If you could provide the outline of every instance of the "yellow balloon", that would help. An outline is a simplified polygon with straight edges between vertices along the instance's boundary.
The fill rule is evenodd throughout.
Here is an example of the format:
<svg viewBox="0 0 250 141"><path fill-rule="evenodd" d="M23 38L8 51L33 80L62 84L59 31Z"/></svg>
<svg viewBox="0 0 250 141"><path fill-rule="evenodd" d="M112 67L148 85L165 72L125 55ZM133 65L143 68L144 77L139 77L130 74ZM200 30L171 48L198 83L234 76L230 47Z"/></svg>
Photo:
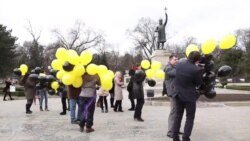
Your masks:
<svg viewBox="0 0 250 141"><path fill-rule="evenodd" d="M99 75L105 74L108 70L106 66L104 65L100 65L99 64L98 69L97 71Z"/></svg>
<svg viewBox="0 0 250 141"><path fill-rule="evenodd" d="M152 69L148 69L147 71L146 69L146 74L147 78L151 79L152 77L153 79L154 74L154 70Z"/></svg>
<svg viewBox="0 0 250 141"><path fill-rule="evenodd" d="M186 51L186 56L188 57L190 53L194 51L198 51L199 53L199 49L198 46L194 44L191 44L187 46Z"/></svg>
<svg viewBox="0 0 250 141"><path fill-rule="evenodd" d="M89 64L86 69L86 72L91 75L95 75L97 73L97 69L98 69L96 65L94 64Z"/></svg>
<svg viewBox="0 0 250 141"><path fill-rule="evenodd" d="M214 39L210 39L206 41L202 44L202 45L201 49L203 54L210 54L215 50L216 46L216 41Z"/></svg>
<svg viewBox="0 0 250 141"><path fill-rule="evenodd" d="M83 51L80 55L80 61L83 65L87 65L88 64L92 61L93 55L90 51Z"/></svg>
<svg viewBox="0 0 250 141"><path fill-rule="evenodd" d="M57 90L59 87L59 83L57 81L53 81L51 84L51 88L54 88L52 89Z"/></svg>
<svg viewBox="0 0 250 141"><path fill-rule="evenodd" d="M233 47L236 43L237 40L235 35L231 34L229 34L227 35L220 40L220 45L219 45L221 49L229 49Z"/></svg>
<svg viewBox="0 0 250 141"><path fill-rule="evenodd" d="M73 83L72 85L74 86L72 87L79 88L82 86L83 82L83 81L82 77L77 77Z"/></svg>
<svg viewBox="0 0 250 141"><path fill-rule="evenodd" d="M151 69L156 70L162 69L161 68L161 62L157 61L153 61L151 65Z"/></svg>
<svg viewBox="0 0 250 141"><path fill-rule="evenodd" d="M73 72L75 75L76 76L82 76L85 72L85 68L80 64L79 64L75 66L73 70Z"/></svg>
<svg viewBox="0 0 250 141"><path fill-rule="evenodd" d="M165 74L163 70L157 70L155 74L155 77L159 79L164 79L165 78Z"/></svg>
<svg viewBox="0 0 250 141"><path fill-rule="evenodd" d="M22 73L26 74L26 73L28 70L28 66L25 64L21 64L19 68Z"/></svg>
<svg viewBox="0 0 250 141"><path fill-rule="evenodd" d="M67 50L65 48L61 47L57 49L56 54L56 58L60 60L65 61L67 60Z"/></svg>
<svg viewBox="0 0 250 141"><path fill-rule="evenodd" d="M62 67L64 62L62 60L56 59L52 61L51 65L53 69L58 70L62 70L63 68Z"/></svg>
<svg viewBox="0 0 250 141"><path fill-rule="evenodd" d="M150 62L147 60L143 60L141 63L141 67L144 69L148 69L150 66Z"/></svg>
<svg viewBox="0 0 250 141"><path fill-rule="evenodd" d="M75 76L71 73L65 73L62 78L62 80L63 84L67 85L71 85L75 80Z"/></svg>
<svg viewBox="0 0 250 141"><path fill-rule="evenodd" d="M60 81L65 73L65 71L63 70L59 70L61 71L58 71L56 75L57 79L60 79Z"/></svg>
<svg viewBox="0 0 250 141"><path fill-rule="evenodd" d="M113 71L109 70L105 73L112 79L113 79L115 75Z"/></svg>
<svg viewBox="0 0 250 141"><path fill-rule="evenodd" d="M73 64L74 65L78 64L80 60L80 58L76 51L71 49L67 51L67 55L68 59L67 59L69 63Z"/></svg>
<svg viewBox="0 0 250 141"><path fill-rule="evenodd" d="M100 79L101 79L101 87L105 90L110 90L111 89L113 84L112 85L112 81L113 79L109 76L110 75L106 73L105 75L102 75Z"/></svg>
<svg viewBox="0 0 250 141"><path fill-rule="evenodd" d="M22 71L21 70L21 74L23 77L26 73Z"/></svg>

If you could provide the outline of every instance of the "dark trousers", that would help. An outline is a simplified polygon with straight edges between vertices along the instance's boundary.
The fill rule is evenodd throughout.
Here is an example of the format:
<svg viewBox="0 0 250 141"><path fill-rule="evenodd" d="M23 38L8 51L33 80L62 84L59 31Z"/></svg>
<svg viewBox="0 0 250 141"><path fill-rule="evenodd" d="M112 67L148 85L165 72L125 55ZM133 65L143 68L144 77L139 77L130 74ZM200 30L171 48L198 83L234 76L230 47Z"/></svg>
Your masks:
<svg viewBox="0 0 250 141"><path fill-rule="evenodd" d="M141 118L142 109L144 104L144 98L138 98L136 104L134 116L134 118Z"/></svg>
<svg viewBox="0 0 250 141"><path fill-rule="evenodd" d="M33 99L27 99L26 108L26 112L29 111L30 111L31 105L32 107Z"/></svg>
<svg viewBox="0 0 250 141"><path fill-rule="evenodd" d="M66 113L67 108L66 101L67 98L65 97L61 97L61 100L63 113Z"/></svg>
<svg viewBox="0 0 250 141"><path fill-rule="evenodd" d="M114 108L114 111L117 111L118 108L118 111L122 111L122 100L116 100Z"/></svg>
<svg viewBox="0 0 250 141"><path fill-rule="evenodd" d="M3 99L5 100L7 95L9 95L10 99L12 100L11 92L5 92L4 98Z"/></svg>
<svg viewBox="0 0 250 141"><path fill-rule="evenodd" d="M114 107L114 93L110 93L110 101L111 107Z"/></svg>
<svg viewBox="0 0 250 141"><path fill-rule="evenodd" d="M104 101L105 109L108 110L108 106L107 99L106 97L108 96L100 96L100 104L102 111L104 108L103 103Z"/></svg>
<svg viewBox="0 0 250 141"><path fill-rule="evenodd" d="M79 97L80 103L81 117L79 126L83 128L86 125L87 128L91 128L93 125L94 115L95 107L96 97Z"/></svg>
<svg viewBox="0 0 250 141"><path fill-rule="evenodd" d="M135 109L135 103L133 98L130 99L131 105L131 109Z"/></svg>
<svg viewBox="0 0 250 141"><path fill-rule="evenodd" d="M189 138L191 134L193 126L195 116L196 108L196 102L184 102L179 99L178 97L179 96L173 98L174 102L175 100L176 106L176 116L174 120L173 131L173 136L175 139L179 138L178 134L181 126L182 117L183 117L184 110L186 110L186 120L184 128L183 141L189 141Z"/></svg>

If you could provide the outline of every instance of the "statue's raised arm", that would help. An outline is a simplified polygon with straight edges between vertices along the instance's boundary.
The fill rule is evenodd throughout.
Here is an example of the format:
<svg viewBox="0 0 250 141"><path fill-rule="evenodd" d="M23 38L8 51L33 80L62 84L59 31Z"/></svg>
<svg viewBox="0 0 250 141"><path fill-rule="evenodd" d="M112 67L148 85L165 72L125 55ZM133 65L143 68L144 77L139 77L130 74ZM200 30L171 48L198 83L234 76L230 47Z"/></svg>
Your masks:
<svg viewBox="0 0 250 141"><path fill-rule="evenodd" d="M165 11L165 19L166 17L164 24L164 28L167 24L168 18L168 15Z"/></svg>

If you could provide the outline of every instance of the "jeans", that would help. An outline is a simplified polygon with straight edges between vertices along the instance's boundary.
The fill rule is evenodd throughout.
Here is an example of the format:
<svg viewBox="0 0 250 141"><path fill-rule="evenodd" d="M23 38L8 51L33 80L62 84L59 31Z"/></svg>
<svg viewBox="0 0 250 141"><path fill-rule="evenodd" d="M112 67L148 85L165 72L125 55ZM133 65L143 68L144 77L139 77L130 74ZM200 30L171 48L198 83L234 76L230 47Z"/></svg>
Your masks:
<svg viewBox="0 0 250 141"><path fill-rule="evenodd" d="M78 98L76 99L72 99L68 100L70 101L70 113L71 121L80 120L80 112L79 103L79 99ZM77 117L76 119L76 112L75 114L76 108L76 104L78 106Z"/></svg>
<svg viewBox="0 0 250 141"><path fill-rule="evenodd" d="M43 101L45 98L45 107L48 107L48 96L46 91L44 90L39 90L40 98L41 96L40 101L40 107L42 107Z"/></svg>

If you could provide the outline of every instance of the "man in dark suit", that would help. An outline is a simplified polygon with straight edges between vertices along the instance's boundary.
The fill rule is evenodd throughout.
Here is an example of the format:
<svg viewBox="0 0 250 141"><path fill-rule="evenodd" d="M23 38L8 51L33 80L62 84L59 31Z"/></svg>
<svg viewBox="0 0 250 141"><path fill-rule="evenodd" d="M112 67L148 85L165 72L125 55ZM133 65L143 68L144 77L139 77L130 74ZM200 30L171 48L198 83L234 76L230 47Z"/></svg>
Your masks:
<svg viewBox="0 0 250 141"><path fill-rule="evenodd" d="M194 51L189 54L188 59L177 63L176 68L175 88L174 92L172 96L174 101L176 104L176 114L173 127L173 141L180 141L179 136L178 134L181 126L181 122L184 111L185 109L186 111L186 119L182 141L190 141L190 136L192 131L194 119L195 118L196 106L196 101L199 97L199 94L196 93L196 87L202 84L201 73L201 69L197 66L196 65L199 61L201 56L199 52L195 51Z"/></svg>
<svg viewBox="0 0 250 141"><path fill-rule="evenodd" d="M171 138L173 137L173 124L175 116L176 111L176 107L174 101L172 99L172 95L174 86L174 82L173 84L176 74L176 67L175 69L178 59L176 55L170 55L169 58L169 62L166 66L164 70L165 74L165 79L164 84L166 88L168 97L169 97L170 101L170 111L168 119L168 129L167 136Z"/></svg>

